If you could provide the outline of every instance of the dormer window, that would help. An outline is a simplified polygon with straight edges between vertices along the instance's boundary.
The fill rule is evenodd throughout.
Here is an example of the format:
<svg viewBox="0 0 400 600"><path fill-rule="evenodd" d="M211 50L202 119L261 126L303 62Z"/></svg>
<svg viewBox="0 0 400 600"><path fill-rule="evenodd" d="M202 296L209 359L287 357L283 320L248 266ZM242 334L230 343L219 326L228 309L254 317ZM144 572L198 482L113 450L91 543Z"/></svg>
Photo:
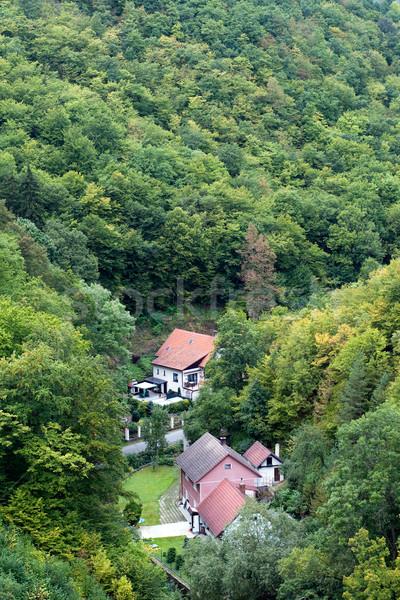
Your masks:
<svg viewBox="0 0 400 600"><path fill-rule="evenodd" d="M189 342L189 344L192 344L194 341L194 339L190 339Z"/></svg>
<svg viewBox="0 0 400 600"><path fill-rule="evenodd" d="M166 348L167 351L171 349L170 348L172 347L168 346Z"/></svg>

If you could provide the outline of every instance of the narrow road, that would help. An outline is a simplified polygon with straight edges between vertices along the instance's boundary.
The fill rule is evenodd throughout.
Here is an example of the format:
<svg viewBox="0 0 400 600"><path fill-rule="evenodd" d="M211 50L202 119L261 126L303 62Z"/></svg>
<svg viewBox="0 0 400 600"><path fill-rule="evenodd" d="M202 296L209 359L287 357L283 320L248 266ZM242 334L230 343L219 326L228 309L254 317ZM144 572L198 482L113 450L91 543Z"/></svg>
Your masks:
<svg viewBox="0 0 400 600"><path fill-rule="evenodd" d="M137 443L125 446L122 449L123 454L139 453L145 450L147 442L139 442ZM184 439L183 429L179 429L171 432L166 435L166 439L169 445Z"/></svg>

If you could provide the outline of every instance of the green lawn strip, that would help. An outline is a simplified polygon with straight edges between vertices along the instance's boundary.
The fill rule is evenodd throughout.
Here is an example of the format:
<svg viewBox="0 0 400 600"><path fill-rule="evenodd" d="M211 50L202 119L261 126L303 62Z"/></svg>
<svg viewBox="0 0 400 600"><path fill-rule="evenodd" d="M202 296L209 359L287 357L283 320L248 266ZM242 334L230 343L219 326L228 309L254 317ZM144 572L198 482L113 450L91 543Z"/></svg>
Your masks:
<svg viewBox="0 0 400 600"><path fill-rule="evenodd" d="M154 556L155 556L161 560L174 570L177 570L177 572L181 573L181 569L176 569L175 562L171 564L167 562L166 557L167 552L170 547L176 547L176 554L184 554L184 550L183 543L186 536L179 536L177 537L156 538L149 540L144 540L146 544L157 544L158 548L154 549L153 552Z"/></svg>
<svg viewBox="0 0 400 600"><path fill-rule="evenodd" d="M177 554L183 554L183 542L186 536L180 536L176 537L155 538L150 541L145 541L146 544L156 544L160 547L154 550L154 555L162 560L166 563L166 553L170 547L175 547ZM174 568L174 564L171 564L172 568ZM162 556L160 555L162 551Z"/></svg>
<svg viewBox="0 0 400 600"><path fill-rule="evenodd" d="M176 480L178 476L178 467L163 466L158 466L154 470L152 466L139 470L126 479L123 485L124 489L128 491L134 491L139 495L142 505L142 518L145 519L145 525L155 525L160 523L159 516L159 505L158 501L161 496ZM119 507L122 511L127 502L124 498L119 498Z"/></svg>

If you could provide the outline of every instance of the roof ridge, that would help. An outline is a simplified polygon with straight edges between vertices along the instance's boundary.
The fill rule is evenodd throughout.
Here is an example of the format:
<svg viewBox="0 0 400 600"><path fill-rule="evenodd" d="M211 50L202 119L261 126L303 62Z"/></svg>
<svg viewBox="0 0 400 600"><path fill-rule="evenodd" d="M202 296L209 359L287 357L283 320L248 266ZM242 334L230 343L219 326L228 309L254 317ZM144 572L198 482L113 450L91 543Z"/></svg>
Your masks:
<svg viewBox="0 0 400 600"><path fill-rule="evenodd" d="M212 335L199 332L188 330L180 328L176 328L172 331L181 331L187 333L194 333L192 334L198 335L210 337L215 338Z"/></svg>

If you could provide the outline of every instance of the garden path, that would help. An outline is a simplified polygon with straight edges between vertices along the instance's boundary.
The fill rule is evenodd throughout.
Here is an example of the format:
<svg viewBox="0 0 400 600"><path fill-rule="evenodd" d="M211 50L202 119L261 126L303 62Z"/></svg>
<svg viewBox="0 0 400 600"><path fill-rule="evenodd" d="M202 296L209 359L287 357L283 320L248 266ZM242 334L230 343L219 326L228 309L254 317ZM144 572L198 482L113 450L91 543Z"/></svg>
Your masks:
<svg viewBox="0 0 400 600"><path fill-rule="evenodd" d="M181 521L176 523L168 523L159 525L149 526L140 526L140 534L142 539L150 539L166 537L172 537L185 536L189 538L194 537L191 531L189 531L189 524L185 521Z"/></svg>
<svg viewBox="0 0 400 600"><path fill-rule="evenodd" d="M180 480L178 479L169 487L159 499L160 511L160 520L161 524L182 522L184 519L182 514L178 507L179 497Z"/></svg>

